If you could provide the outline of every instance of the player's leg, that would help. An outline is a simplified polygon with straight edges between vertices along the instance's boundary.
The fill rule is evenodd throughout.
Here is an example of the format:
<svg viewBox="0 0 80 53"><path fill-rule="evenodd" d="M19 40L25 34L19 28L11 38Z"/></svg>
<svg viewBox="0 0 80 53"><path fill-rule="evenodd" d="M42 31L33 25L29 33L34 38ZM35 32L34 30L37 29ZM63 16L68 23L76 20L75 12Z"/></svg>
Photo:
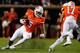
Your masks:
<svg viewBox="0 0 80 53"><path fill-rule="evenodd" d="M73 35L74 34L70 33L67 38L67 42L71 42L71 39L73 39Z"/></svg>
<svg viewBox="0 0 80 53"><path fill-rule="evenodd" d="M63 25L63 32L61 34L60 38L55 41L57 42L54 42L49 48L49 52L52 48L53 50L58 44L59 46L60 42L61 44L67 34L69 33L68 30L69 30L69 26L68 22L65 21Z"/></svg>
<svg viewBox="0 0 80 53"><path fill-rule="evenodd" d="M77 39L80 43L80 34L77 35Z"/></svg>
<svg viewBox="0 0 80 53"><path fill-rule="evenodd" d="M80 41L80 28L78 24L74 23L75 25L76 30L78 34L77 36L77 40ZM74 22L75 22L75 21L74 20Z"/></svg>
<svg viewBox="0 0 80 53"><path fill-rule="evenodd" d="M5 32L6 28L6 26L7 28L9 23L5 20L2 22L2 29L3 31L2 32L4 37L6 37L6 30Z"/></svg>
<svg viewBox="0 0 80 53"><path fill-rule="evenodd" d="M73 39L73 33L72 35L73 30L71 28L70 32L66 38L66 42L62 45L64 46L68 44L71 44L72 43L71 39Z"/></svg>
<svg viewBox="0 0 80 53"><path fill-rule="evenodd" d="M78 34L77 36L77 40L80 41L80 28L78 27L77 26L76 30Z"/></svg>
<svg viewBox="0 0 80 53"><path fill-rule="evenodd" d="M65 36L63 34L61 37L56 40L56 42L55 42L49 47L49 51L52 50L54 50L55 47L61 43L63 42L61 41L63 41Z"/></svg>
<svg viewBox="0 0 80 53"><path fill-rule="evenodd" d="M32 33L24 32L23 34L23 38L21 39L15 44L9 47L12 49L16 46L24 42L32 37Z"/></svg>
<svg viewBox="0 0 80 53"><path fill-rule="evenodd" d="M70 22L69 25L71 29L69 30L71 30L67 37L67 41L65 42L63 46L64 46L68 45L72 43L71 40L73 38L73 34L72 33L74 28L78 28L78 24L77 26L76 21L77 20L73 19L75 17L71 16L69 17L72 18Z"/></svg>
<svg viewBox="0 0 80 53"><path fill-rule="evenodd" d="M12 37L11 37L9 41L8 46L1 48L4 49L9 49L9 48L13 43L13 42L18 36L22 35L24 31L23 30L23 26L19 28L14 32L14 33Z"/></svg>
<svg viewBox="0 0 80 53"><path fill-rule="evenodd" d="M26 27L22 26L20 28L16 30L12 37L10 38L9 45L10 46L13 44L11 43L10 45L10 42L12 42L18 37L22 35L24 35L22 34L26 31L24 30L25 28Z"/></svg>

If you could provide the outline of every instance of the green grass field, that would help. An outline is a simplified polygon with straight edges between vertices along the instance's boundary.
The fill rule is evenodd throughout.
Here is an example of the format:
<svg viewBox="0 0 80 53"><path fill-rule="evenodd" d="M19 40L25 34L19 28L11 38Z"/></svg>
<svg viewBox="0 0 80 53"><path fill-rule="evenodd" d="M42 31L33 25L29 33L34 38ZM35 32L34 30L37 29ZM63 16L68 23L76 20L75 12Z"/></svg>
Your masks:
<svg viewBox="0 0 80 53"><path fill-rule="evenodd" d="M10 49L2 50L0 49L0 52L1 53L49 53L48 51L48 47L57 39L31 39L22 44L16 47L16 49ZM75 39L72 40L73 44L66 47L62 47L62 45L63 43L56 47L55 51L50 53L54 53L80 53L80 42L79 42ZM4 46L6 46L8 43L8 39L6 38L0 38L0 48ZM17 41L17 40L16 39L16 41Z"/></svg>

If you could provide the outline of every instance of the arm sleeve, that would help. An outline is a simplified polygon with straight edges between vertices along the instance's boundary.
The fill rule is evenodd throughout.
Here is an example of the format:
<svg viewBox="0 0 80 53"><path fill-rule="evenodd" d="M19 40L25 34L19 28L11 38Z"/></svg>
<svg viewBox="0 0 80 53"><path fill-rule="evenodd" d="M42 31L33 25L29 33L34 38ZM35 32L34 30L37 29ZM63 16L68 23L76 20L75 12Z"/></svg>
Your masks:
<svg viewBox="0 0 80 53"><path fill-rule="evenodd" d="M44 23L45 22L45 18L40 18L42 19L35 19L35 22L40 23Z"/></svg>

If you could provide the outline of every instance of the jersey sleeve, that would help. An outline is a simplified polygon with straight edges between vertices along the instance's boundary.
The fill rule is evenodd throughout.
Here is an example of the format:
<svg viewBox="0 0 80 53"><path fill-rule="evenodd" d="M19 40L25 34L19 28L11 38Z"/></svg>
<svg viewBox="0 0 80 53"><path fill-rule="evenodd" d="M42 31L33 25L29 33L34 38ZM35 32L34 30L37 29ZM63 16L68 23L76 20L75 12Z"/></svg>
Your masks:
<svg viewBox="0 0 80 53"><path fill-rule="evenodd" d="M32 9L27 9L27 11L25 15L27 16L31 14L33 11Z"/></svg>
<svg viewBox="0 0 80 53"><path fill-rule="evenodd" d="M45 18L42 18L38 19L40 18L35 18L35 22L40 23L44 23L45 22Z"/></svg>
<svg viewBox="0 0 80 53"><path fill-rule="evenodd" d="M25 14L25 15L29 20L34 18L33 11L34 10L28 9L26 13Z"/></svg>
<svg viewBox="0 0 80 53"><path fill-rule="evenodd" d="M44 23L45 22L45 18L34 18L32 19L29 20L35 23Z"/></svg>

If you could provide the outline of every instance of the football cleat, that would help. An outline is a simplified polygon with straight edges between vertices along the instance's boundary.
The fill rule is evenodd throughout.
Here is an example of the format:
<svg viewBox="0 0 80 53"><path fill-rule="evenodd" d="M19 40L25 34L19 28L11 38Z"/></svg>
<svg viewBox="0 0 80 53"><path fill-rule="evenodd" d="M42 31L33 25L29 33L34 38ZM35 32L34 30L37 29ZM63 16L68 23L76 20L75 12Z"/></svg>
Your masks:
<svg viewBox="0 0 80 53"><path fill-rule="evenodd" d="M16 47L13 45L8 48L13 49Z"/></svg>
<svg viewBox="0 0 80 53"><path fill-rule="evenodd" d="M63 44L63 47L67 46L72 44L72 42L67 42Z"/></svg>
<svg viewBox="0 0 80 53"><path fill-rule="evenodd" d="M55 49L49 48L48 51L49 52L55 51Z"/></svg>
<svg viewBox="0 0 80 53"><path fill-rule="evenodd" d="M77 35L77 39L80 43L80 34Z"/></svg>
<svg viewBox="0 0 80 53"><path fill-rule="evenodd" d="M53 50L50 48L47 50L50 52Z"/></svg>
<svg viewBox="0 0 80 53"><path fill-rule="evenodd" d="M2 50L9 49L9 46L5 46L7 47L3 47L1 48Z"/></svg>

